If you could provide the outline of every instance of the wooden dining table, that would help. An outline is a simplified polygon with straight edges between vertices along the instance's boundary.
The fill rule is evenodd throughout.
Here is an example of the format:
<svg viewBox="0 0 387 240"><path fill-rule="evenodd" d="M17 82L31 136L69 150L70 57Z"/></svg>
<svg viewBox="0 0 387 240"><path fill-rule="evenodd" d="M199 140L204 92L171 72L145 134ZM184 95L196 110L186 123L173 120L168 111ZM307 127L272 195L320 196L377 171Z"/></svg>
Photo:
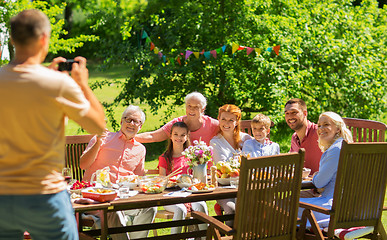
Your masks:
<svg viewBox="0 0 387 240"><path fill-rule="evenodd" d="M78 224L79 232L85 234L92 236L100 236L100 240L105 240L109 234L113 234L136 231L156 229L198 224L202 223L198 220L194 219L189 219L156 223L137 225L122 227L108 227L107 220L107 213L116 211L136 209L162 206L183 203L187 203L201 201L207 201L231 198L237 198L237 188L223 187L216 187L213 191L205 192L193 193L185 197L165 196L167 194L177 189L166 189L164 192L156 194L150 194L142 193L139 188L134 189L140 191L137 195L124 199L117 199L110 202L93 204L79 204L73 203L73 206ZM96 210L99 212L101 221L101 229L85 230L83 228L81 217L82 213ZM206 235L206 231L193 231L195 232L190 232L171 235L153 237L150 239L167 239L176 238L180 239L185 238L192 238ZM233 219L233 215L224 215L215 217L223 221ZM302 189L312 188L313 186L310 181L303 181L302 185Z"/></svg>
<svg viewBox="0 0 387 240"><path fill-rule="evenodd" d="M237 195L237 189L233 188L227 188L217 187L213 191L205 192L193 193L186 197L164 196L173 190L168 189L163 192L164 193L152 194L141 193L139 189L134 189L139 191L137 195L124 199L117 199L107 203L89 204L79 204L73 203L73 206L78 224L79 231L88 235L95 236L101 236L101 240L107 239L107 235L110 234L120 233L134 231L155 229L189 225L201 223L199 221L194 219L174 221L139 225L135 225L123 227L118 227L112 228L107 226L107 212L145 208L169 205L183 203L187 203L201 201L207 201L220 199L235 198ZM85 212L93 211L98 210L101 220L101 229L89 230L83 230L81 218L81 214ZM153 239L169 239L172 237L186 238L190 237L205 236L205 231L195 231L197 232L182 233L175 236L157 236ZM222 218L225 219L230 219L229 215Z"/></svg>

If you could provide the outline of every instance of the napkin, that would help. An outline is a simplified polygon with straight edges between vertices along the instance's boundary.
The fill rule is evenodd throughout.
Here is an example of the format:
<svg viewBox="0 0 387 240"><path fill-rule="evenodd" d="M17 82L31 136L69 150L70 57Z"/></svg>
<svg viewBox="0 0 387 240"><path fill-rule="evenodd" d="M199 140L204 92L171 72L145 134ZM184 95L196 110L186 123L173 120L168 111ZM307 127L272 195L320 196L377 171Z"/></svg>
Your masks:
<svg viewBox="0 0 387 240"><path fill-rule="evenodd" d="M186 197L192 194L191 192L175 191L177 192L171 192L164 195L162 196L169 197Z"/></svg>

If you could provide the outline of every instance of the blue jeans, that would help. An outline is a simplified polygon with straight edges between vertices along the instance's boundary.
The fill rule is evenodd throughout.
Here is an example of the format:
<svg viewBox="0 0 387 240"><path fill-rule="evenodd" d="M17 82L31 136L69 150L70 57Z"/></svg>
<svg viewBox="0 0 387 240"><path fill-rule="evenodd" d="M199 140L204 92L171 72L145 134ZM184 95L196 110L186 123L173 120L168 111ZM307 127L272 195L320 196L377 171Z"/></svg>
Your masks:
<svg viewBox="0 0 387 240"><path fill-rule="evenodd" d="M28 231L33 239L44 240L79 240L76 221L74 215L71 202L67 191L63 191L56 194L22 195L0 195L0 240L18 240L23 239L24 231Z"/></svg>

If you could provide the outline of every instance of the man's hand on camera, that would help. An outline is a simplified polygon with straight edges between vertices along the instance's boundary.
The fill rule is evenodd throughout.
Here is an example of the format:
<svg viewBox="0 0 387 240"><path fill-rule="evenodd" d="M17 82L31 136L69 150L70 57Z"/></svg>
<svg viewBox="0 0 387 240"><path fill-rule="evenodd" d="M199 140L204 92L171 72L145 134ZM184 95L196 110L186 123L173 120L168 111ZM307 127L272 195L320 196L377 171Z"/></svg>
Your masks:
<svg viewBox="0 0 387 240"><path fill-rule="evenodd" d="M79 57L74 58L74 60L79 62L79 64L77 63L73 63L73 67L71 73L72 78L81 86L88 86L88 81L89 75L88 70L86 67L86 58L78 56Z"/></svg>
<svg viewBox="0 0 387 240"><path fill-rule="evenodd" d="M54 58L50 65L47 67L50 69L58 71L58 64L61 62L66 62L66 59L63 57L56 57L58 58Z"/></svg>

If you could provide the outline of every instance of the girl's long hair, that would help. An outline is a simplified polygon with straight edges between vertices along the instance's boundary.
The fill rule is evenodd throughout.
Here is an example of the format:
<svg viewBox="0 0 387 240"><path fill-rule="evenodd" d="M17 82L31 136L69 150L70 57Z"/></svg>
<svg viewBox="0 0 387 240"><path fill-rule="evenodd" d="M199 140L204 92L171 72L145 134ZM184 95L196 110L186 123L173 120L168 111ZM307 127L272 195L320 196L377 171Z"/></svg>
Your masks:
<svg viewBox="0 0 387 240"><path fill-rule="evenodd" d="M166 151L164 152L162 156L166 159L167 165L167 173L170 172L172 172L173 168L173 144L171 138L169 138L168 141L168 143ZM183 122L177 122L172 125L170 133L170 137L172 134L172 132L175 127L178 127L186 129L187 133L187 141L183 144L183 148L185 149L191 145L190 141L189 130L188 126Z"/></svg>
<svg viewBox="0 0 387 240"><path fill-rule="evenodd" d="M237 145L232 147L237 148L238 148L241 140L240 137L240 128L241 112L240 108L232 104L226 104L219 108L218 119L219 120L220 120L221 114L224 112L228 112L236 116L236 123L237 123L234 129L234 130L233 136L235 144ZM219 127L219 131L223 136L223 133Z"/></svg>

